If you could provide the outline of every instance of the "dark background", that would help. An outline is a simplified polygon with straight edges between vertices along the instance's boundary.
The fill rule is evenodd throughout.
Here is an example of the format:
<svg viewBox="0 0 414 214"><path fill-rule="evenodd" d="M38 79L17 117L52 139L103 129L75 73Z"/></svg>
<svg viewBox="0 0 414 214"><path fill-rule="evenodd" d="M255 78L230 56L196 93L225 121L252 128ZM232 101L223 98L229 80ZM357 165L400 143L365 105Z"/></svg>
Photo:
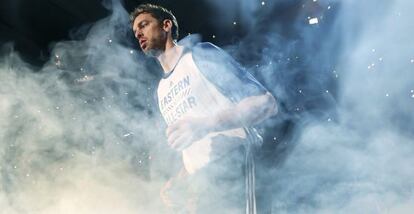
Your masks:
<svg viewBox="0 0 414 214"><path fill-rule="evenodd" d="M2 0L0 3L0 44L8 42L13 42L16 51L20 53L26 61L39 65L46 61L49 57L50 46L55 42L72 39L82 39L73 37L73 31L82 27L86 28L95 22L109 15L110 11L103 5L102 0L38 0L34 1L30 0ZM185 0L173 1L154 0L150 1L130 0L124 0L123 4L128 12L132 11L135 7L142 3L152 3L159 4L168 8L173 11L179 21L180 29L180 39L190 33L197 33L202 35L204 40L213 42L220 46L234 43L247 34L247 29L245 29L243 23L234 25L232 23L217 25L220 20L220 16L212 6L204 1ZM284 26L280 33L289 37L293 37L291 26L295 22L298 15L305 9L309 12L316 14L318 9L315 5L303 7L309 1L295 0L288 4L275 4L270 8L257 15L263 17L259 21L267 23L280 24ZM235 22L241 23L240 17L242 14L237 5L233 5L236 12Z"/></svg>
<svg viewBox="0 0 414 214"><path fill-rule="evenodd" d="M110 11L103 5L101 0L38 0L34 1L30 0L2 0L0 3L0 44L13 41L15 50L21 54L24 60L36 65L40 65L48 59L51 44L62 40L77 39L81 38L74 38L72 32L81 27L86 28L95 22L109 15ZM213 9L201 1L182 0L178 1L150 1L152 3L160 4L174 11L180 25L180 32L181 38L189 33L198 33L202 34L204 38L209 38L217 44L229 43L235 37L240 35L240 25L229 28L221 29L215 28L209 20L209 15L214 14ZM141 3L145 3L149 1L125 0L123 3L127 11L130 12ZM211 35L217 35L214 40Z"/></svg>

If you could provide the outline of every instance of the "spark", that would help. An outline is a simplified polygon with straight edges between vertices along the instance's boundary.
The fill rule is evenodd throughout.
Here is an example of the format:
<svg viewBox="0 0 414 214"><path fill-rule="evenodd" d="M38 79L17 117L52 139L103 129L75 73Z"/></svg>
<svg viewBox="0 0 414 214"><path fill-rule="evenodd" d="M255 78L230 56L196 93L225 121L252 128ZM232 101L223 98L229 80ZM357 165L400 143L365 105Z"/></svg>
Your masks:
<svg viewBox="0 0 414 214"><path fill-rule="evenodd" d="M127 137L132 135L132 133L127 133L123 135L123 137Z"/></svg>
<svg viewBox="0 0 414 214"><path fill-rule="evenodd" d="M264 0L263 2L262 0L261 5L264 6L265 4Z"/></svg>
<svg viewBox="0 0 414 214"><path fill-rule="evenodd" d="M314 17L316 18L310 18L309 21L310 26L311 25L318 24L319 20L318 22L318 18Z"/></svg>
<svg viewBox="0 0 414 214"><path fill-rule="evenodd" d="M411 59L410 62L413 63L414 63L414 59Z"/></svg>
<svg viewBox="0 0 414 214"><path fill-rule="evenodd" d="M84 75L82 78L76 80L76 82L81 82L79 83L86 82L87 82L95 79L94 78L93 76Z"/></svg>
<svg viewBox="0 0 414 214"><path fill-rule="evenodd" d="M330 10L331 8L331 6L327 6L329 7L326 9Z"/></svg>
<svg viewBox="0 0 414 214"><path fill-rule="evenodd" d="M111 43L112 43L112 39L109 39L108 42Z"/></svg>
<svg viewBox="0 0 414 214"><path fill-rule="evenodd" d="M214 35L212 35L213 40L215 38L217 37Z"/></svg>
<svg viewBox="0 0 414 214"><path fill-rule="evenodd" d="M236 25L238 23L235 21L234 20L233 25Z"/></svg>
<svg viewBox="0 0 414 214"><path fill-rule="evenodd" d="M133 54L135 52L132 50L130 50L130 54Z"/></svg>
<svg viewBox="0 0 414 214"><path fill-rule="evenodd" d="M389 94L387 93L384 95L387 97L389 97Z"/></svg>
<svg viewBox="0 0 414 214"><path fill-rule="evenodd" d="M331 118L327 118L329 119L326 121L330 122L331 120Z"/></svg>
<svg viewBox="0 0 414 214"><path fill-rule="evenodd" d="M376 50L377 49L372 49L372 52L375 52Z"/></svg>

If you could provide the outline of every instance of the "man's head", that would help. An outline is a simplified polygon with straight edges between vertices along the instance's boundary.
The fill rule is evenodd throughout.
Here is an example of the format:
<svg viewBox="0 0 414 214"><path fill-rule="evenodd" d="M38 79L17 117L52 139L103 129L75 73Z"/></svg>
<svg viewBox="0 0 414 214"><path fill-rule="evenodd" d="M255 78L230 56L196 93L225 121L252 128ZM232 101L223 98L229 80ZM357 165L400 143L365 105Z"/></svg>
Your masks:
<svg viewBox="0 0 414 214"><path fill-rule="evenodd" d="M149 4L142 4L135 9L130 15L130 18L135 37L138 39L141 48L146 54L155 51L155 52L164 51L166 45L168 41L172 41L178 39L178 24L176 19L174 15L168 10L160 6Z"/></svg>

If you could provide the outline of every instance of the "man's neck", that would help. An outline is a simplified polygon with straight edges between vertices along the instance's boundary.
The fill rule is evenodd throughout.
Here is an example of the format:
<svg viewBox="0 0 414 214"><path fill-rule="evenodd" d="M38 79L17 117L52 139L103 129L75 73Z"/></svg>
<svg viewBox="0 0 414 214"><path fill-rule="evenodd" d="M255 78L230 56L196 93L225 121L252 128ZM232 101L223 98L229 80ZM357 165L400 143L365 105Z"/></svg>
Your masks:
<svg viewBox="0 0 414 214"><path fill-rule="evenodd" d="M176 44L177 43L171 42L173 43L167 43L166 46L165 51L158 56L157 58L161 65L163 69L164 73L168 73L174 68L178 61L184 49L183 47Z"/></svg>

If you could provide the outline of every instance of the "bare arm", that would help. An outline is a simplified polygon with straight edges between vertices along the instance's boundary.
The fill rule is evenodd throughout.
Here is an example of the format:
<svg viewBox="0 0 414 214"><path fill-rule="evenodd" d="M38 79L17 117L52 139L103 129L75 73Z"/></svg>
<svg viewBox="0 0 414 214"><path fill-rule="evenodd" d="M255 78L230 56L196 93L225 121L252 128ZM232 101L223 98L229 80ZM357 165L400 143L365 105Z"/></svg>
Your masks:
<svg viewBox="0 0 414 214"><path fill-rule="evenodd" d="M248 97L240 101L234 108L228 109L218 113L217 115L210 120L209 126L212 131L221 131L230 129L244 127L254 125L261 122L266 119L276 114L278 110L276 102L274 97L268 92L266 94L255 96Z"/></svg>
<svg viewBox="0 0 414 214"><path fill-rule="evenodd" d="M189 146L193 142L200 139L210 132L222 131L231 129L244 127L253 125L258 123L277 113L277 105L275 99L268 91L266 94L255 96L251 96L244 99L237 103L234 108L227 109L218 113L212 117L188 117L184 118L167 128L167 132L168 142L171 147L177 150L182 150Z"/></svg>

